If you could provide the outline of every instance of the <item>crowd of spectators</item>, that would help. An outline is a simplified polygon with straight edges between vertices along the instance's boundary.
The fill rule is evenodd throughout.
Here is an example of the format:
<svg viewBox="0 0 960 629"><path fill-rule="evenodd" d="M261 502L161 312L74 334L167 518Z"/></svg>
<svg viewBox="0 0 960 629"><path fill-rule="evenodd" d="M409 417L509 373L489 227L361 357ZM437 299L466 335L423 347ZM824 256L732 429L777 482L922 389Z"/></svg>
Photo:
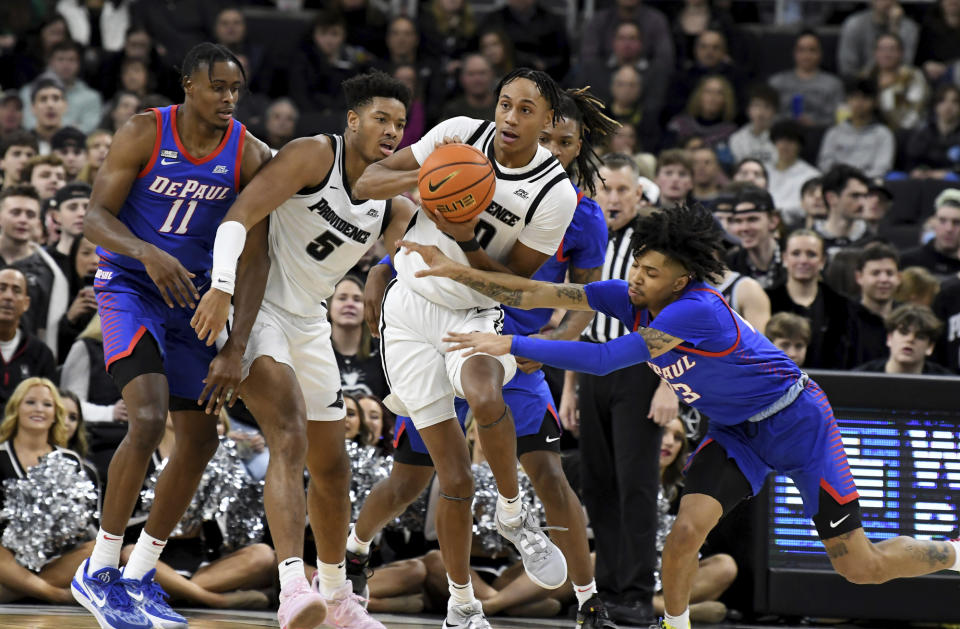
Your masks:
<svg viewBox="0 0 960 629"><path fill-rule="evenodd" d="M372 0L182 0L8 0L0 10L0 408L9 402L0 432L0 448L11 457L68 447L95 461L102 477L128 412L104 366L103 339L92 286L99 257L82 232L91 190L116 132L133 113L182 100L178 66L189 47L205 39L229 47L243 63L247 82L235 115L274 150L303 135L341 132L345 115L341 81L374 67L402 79L414 95L401 148L412 143L439 121L455 116L493 119L496 82L517 65L544 69L566 88L589 85L621 127L603 147L606 180L596 194L611 236L603 278L623 276L628 265L619 265L636 214L698 202L711 209L726 232L728 274L717 285L737 310L800 365L812 368L938 375L960 374L960 0L899 5L895 0L860 2L800 2L597 0L590 13L546 0L383 2ZM393 451L393 418L380 401L389 391L364 315L364 277L381 252L375 252L338 284L330 303L332 339L343 385L349 439L385 458ZM608 524L592 512L595 537L646 522L631 543L598 543L597 577L602 594L614 597L651 596L654 515L633 515L623 471L634 463L588 437L582 447L585 485L599 482L594 463L605 456L611 491L601 508L618 519ZM417 611L430 606L430 566L439 566L424 531L408 531L402 542L384 539L378 560L393 566L379 580L385 593L393 578L417 585L396 599L371 594L382 610ZM580 378L553 374L567 453L576 452L581 431L618 420L604 416L622 392L607 379ZM620 374L635 384L624 422L642 422L652 436L668 425L662 450L680 450L679 409L646 366ZM186 580L167 567L167 590L184 600L215 606L270 604L247 591L225 598L215 574L195 566ZM237 405L229 433L251 479L263 479L269 454L250 414ZM254 545L232 560L251 572L243 588L269 587L270 547ZM40 574L25 590L0 580L0 601L23 595L65 602L64 587ZM677 480L649 457L649 478L637 485L651 506L657 493L675 502ZM513 605L501 602L508 583L498 581L486 594L492 613L559 613L541 599ZM54 398L59 411L41 429L21 420L20 406L29 395ZM606 553L620 554L643 568L603 584ZM736 564L720 553L714 561L722 591L736 576ZM619 335L595 320L585 336L599 342ZM7 469L0 463L5 479L32 466L23 460ZM78 425L61 431L72 404ZM209 543L203 551L215 559L221 550ZM700 619L718 616L709 607Z"/></svg>

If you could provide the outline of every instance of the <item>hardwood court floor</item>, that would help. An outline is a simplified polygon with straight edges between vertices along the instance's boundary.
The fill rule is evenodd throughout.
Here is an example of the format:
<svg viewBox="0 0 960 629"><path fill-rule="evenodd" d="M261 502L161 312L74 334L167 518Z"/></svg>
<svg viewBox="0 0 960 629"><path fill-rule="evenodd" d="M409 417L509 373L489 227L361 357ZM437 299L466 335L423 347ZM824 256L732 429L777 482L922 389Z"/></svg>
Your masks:
<svg viewBox="0 0 960 629"><path fill-rule="evenodd" d="M99 629L96 621L84 610L74 607L15 605L0 605L0 629ZM235 629L278 628L275 613L259 612L225 612L206 610L181 610L188 618L191 629ZM491 622L493 629L574 629L575 621L560 618L544 619L514 619L492 618ZM388 629L439 629L443 621L438 617L403 615L377 615ZM784 625L770 626L735 624L698 625L697 629L792 629ZM828 629L834 626L820 624L817 629ZM853 626L844 624L835 626L846 628ZM858 625L857 629L869 629L864 625ZM619 629L630 629L621 624Z"/></svg>

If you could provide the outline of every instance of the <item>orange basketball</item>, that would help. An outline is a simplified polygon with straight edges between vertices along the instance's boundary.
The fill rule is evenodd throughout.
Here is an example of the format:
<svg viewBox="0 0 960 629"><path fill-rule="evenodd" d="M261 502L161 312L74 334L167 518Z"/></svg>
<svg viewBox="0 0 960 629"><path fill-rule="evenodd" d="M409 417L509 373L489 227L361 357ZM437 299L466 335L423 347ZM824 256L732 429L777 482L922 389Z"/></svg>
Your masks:
<svg viewBox="0 0 960 629"><path fill-rule="evenodd" d="M468 144L444 144L434 150L420 167L418 185L423 207L430 211L439 210L447 220L454 222L466 222L484 211L488 206L494 195L496 178L492 165L486 156L478 149Z"/></svg>

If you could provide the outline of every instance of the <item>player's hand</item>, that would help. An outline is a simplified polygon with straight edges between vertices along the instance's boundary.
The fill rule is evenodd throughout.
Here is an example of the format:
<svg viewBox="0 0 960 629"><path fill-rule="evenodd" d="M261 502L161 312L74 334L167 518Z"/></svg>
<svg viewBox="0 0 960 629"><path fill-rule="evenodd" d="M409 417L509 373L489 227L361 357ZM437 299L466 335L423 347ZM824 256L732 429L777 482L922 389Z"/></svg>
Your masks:
<svg viewBox="0 0 960 629"><path fill-rule="evenodd" d="M204 295L191 319L190 324L197 334L198 338L208 346L212 346L223 329L228 319L231 301L231 295L215 288L211 288Z"/></svg>
<svg viewBox="0 0 960 629"><path fill-rule="evenodd" d="M450 221L438 210L430 210L423 208L425 213L435 224L440 231L458 241L463 242L471 240L475 236L476 228L479 222L479 215L465 222L456 222Z"/></svg>
<svg viewBox="0 0 960 629"><path fill-rule="evenodd" d="M579 418L578 398L576 392L568 392L565 388L561 395L560 404L558 410L558 414L561 424L565 430L570 431L575 436L579 437L580 416Z"/></svg>
<svg viewBox="0 0 960 629"><path fill-rule="evenodd" d="M113 421L121 422L125 422L129 420L128 410L124 401L121 399L114 405L112 417Z"/></svg>
<svg viewBox="0 0 960 629"><path fill-rule="evenodd" d="M187 270L177 259L168 253L156 247L151 245L140 261L144 264L146 272L158 288L163 299L170 309L174 307L174 302L182 307L193 307L200 296L192 281L195 275Z"/></svg>
<svg viewBox="0 0 960 629"><path fill-rule="evenodd" d="M80 290L66 313L67 318L71 323L75 323L77 319L86 314L97 311L97 304L93 289L90 287L86 287Z"/></svg>
<svg viewBox="0 0 960 629"><path fill-rule="evenodd" d="M382 302L386 287L389 282L391 274L389 266L385 264L373 266L368 274L364 289L364 317L372 337L379 338L379 326Z"/></svg>
<svg viewBox="0 0 960 629"><path fill-rule="evenodd" d="M426 277L430 276L451 278L464 267L449 258L434 245L423 245L415 242L402 240L397 243L398 248L405 248L404 256L413 253L419 254L429 268L416 272L414 277Z"/></svg>
<svg viewBox="0 0 960 629"><path fill-rule="evenodd" d="M517 356L516 359L517 366L523 373L530 374L541 369L543 367L543 363L526 358ZM538 338L545 339L550 338L546 335L542 334L534 334L529 336L532 338Z"/></svg>
<svg viewBox="0 0 960 629"><path fill-rule="evenodd" d="M218 354L210 363L207 376L203 381L205 385L198 400L198 405L202 406L206 403L205 413L217 415L225 404L229 407L233 406L237 398L237 393L242 377L242 353L228 342Z"/></svg>
<svg viewBox="0 0 960 629"><path fill-rule="evenodd" d="M442 141L436 142L434 146L435 149L443 145L450 144L459 143L463 143L462 139L458 136L444 136Z"/></svg>
<svg viewBox="0 0 960 629"><path fill-rule="evenodd" d="M679 401L677 396L667 382L662 379L652 398L649 411L647 417L653 420L658 426L665 426L679 415Z"/></svg>
<svg viewBox="0 0 960 629"><path fill-rule="evenodd" d="M512 335L501 335L494 333L483 333L477 332L465 333L449 332L442 341L453 344L445 350L449 352L465 350L464 356L468 357L478 353L482 353L497 356L509 354L512 346Z"/></svg>

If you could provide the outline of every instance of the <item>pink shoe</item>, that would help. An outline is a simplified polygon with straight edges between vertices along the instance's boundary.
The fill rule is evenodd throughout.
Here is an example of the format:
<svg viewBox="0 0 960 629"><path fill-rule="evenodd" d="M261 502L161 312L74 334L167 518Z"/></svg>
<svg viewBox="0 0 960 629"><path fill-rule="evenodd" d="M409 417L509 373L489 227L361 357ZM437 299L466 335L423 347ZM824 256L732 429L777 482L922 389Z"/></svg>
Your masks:
<svg viewBox="0 0 960 629"><path fill-rule="evenodd" d="M333 597L326 601L329 608L329 615L326 620L327 624L338 629L386 629L384 625L369 615L369 613L365 608L365 600L352 592L352 583L348 581L335 591ZM314 589L318 589L318 580L315 574L313 585Z"/></svg>
<svg viewBox="0 0 960 629"><path fill-rule="evenodd" d="M280 604L278 612L278 620L281 629L316 629L322 625L327 617L327 607L323 597L311 589L304 578L291 592L280 592Z"/></svg>

